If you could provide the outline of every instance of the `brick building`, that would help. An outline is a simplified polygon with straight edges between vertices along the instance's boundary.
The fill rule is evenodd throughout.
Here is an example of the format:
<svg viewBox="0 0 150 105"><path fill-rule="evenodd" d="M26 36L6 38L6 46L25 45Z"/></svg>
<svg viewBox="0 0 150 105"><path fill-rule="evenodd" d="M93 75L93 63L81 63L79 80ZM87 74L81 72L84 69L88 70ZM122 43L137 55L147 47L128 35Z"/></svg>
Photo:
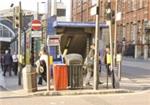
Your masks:
<svg viewBox="0 0 150 105"><path fill-rule="evenodd" d="M115 2L117 1L118 12L120 12L122 13L122 17L120 21L117 22L117 40L121 42L124 37L126 40L126 45L134 45L134 58L143 57L146 59L150 57L150 0L111 0L112 8L113 10L115 7ZM91 13L91 9L96 5L96 0L72 0L72 21L78 21L82 22L95 21L95 16L91 16L90 11ZM109 1L107 0L100 0L100 23L105 22L105 2Z"/></svg>
<svg viewBox="0 0 150 105"><path fill-rule="evenodd" d="M150 58L150 37L149 32L150 26L149 28L150 14L150 0L118 0L118 11L122 12L122 19L119 23L118 21L118 31L119 35L121 35L126 38L127 42L127 44L130 43L135 45L135 58L142 57L144 57L146 60L149 56Z"/></svg>
<svg viewBox="0 0 150 105"><path fill-rule="evenodd" d="M91 15L91 11L95 8L93 7L96 7L96 0L72 0L72 6L71 4L72 10L72 16L71 14L72 21L81 22L95 22L95 15ZM105 23L104 15L105 11L104 13L105 9L104 11L105 2L108 0L100 0L100 23ZM102 35L101 39L106 41L103 42L104 46L108 44L109 42L109 35L108 28L105 28L101 30Z"/></svg>

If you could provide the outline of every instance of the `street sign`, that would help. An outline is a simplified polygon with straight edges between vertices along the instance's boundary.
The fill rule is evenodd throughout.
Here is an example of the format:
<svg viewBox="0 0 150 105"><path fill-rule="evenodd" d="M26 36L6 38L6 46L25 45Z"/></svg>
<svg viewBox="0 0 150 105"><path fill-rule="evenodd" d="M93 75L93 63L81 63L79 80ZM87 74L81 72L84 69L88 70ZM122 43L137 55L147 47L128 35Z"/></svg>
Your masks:
<svg viewBox="0 0 150 105"><path fill-rule="evenodd" d="M42 32L40 31L32 31L31 36L32 37L41 37L42 36Z"/></svg>
<svg viewBox="0 0 150 105"><path fill-rule="evenodd" d="M119 11L116 15L116 21L120 21L122 17L121 15L123 14L120 12Z"/></svg>
<svg viewBox="0 0 150 105"><path fill-rule="evenodd" d="M90 14L91 16L96 15L96 6L92 7L90 10Z"/></svg>
<svg viewBox="0 0 150 105"><path fill-rule="evenodd" d="M49 36L47 40L47 45L50 46L55 46L59 45L60 41L58 40L60 40L60 36L56 35L52 35L54 36Z"/></svg>
<svg viewBox="0 0 150 105"><path fill-rule="evenodd" d="M41 29L41 24L40 20L32 20L32 27L31 27L33 31L40 31Z"/></svg>

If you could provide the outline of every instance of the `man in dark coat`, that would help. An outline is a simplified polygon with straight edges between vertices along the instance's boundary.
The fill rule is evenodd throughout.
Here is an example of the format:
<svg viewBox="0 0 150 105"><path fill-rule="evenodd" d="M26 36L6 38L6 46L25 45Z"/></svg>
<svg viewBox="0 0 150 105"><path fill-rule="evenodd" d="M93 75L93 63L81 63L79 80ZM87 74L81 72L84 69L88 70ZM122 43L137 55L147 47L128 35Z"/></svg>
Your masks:
<svg viewBox="0 0 150 105"><path fill-rule="evenodd" d="M7 75L6 74L6 71L9 71L9 76L11 76L11 70L12 60L13 62L12 57L8 50L5 51L4 60L4 69L3 76Z"/></svg>

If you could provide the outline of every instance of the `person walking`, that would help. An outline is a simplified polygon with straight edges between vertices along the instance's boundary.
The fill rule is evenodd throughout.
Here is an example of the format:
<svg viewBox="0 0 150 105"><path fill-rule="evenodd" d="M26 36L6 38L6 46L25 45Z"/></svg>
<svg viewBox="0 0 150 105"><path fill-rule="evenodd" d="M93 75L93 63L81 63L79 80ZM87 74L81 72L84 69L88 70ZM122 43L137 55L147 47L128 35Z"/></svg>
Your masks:
<svg viewBox="0 0 150 105"><path fill-rule="evenodd" d="M107 72L106 77L107 77L106 84L107 89L108 87L108 77L110 77L112 73L111 66L110 68L111 64L111 60L110 47L108 46L106 46L105 51L105 56L104 61L106 68L106 74Z"/></svg>
<svg viewBox="0 0 150 105"><path fill-rule="evenodd" d="M45 46L40 52L40 55L39 53L40 57L39 59L36 63L37 67L37 70L40 75L38 83L40 85L42 85L43 78L46 82L47 80L47 70L48 64L47 59L48 61L48 57Z"/></svg>
<svg viewBox="0 0 150 105"><path fill-rule="evenodd" d="M102 67L104 59L104 48L101 48L99 54L99 70L98 74L99 72L98 79L98 84L104 84L102 83L104 82L100 81L99 76L101 75L102 71Z"/></svg>
<svg viewBox="0 0 150 105"><path fill-rule="evenodd" d="M110 76L111 74L110 66L111 64L111 60L110 49L107 45L105 51L105 56L104 60L106 67L107 71L107 75Z"/></svg>
<svg viewBox="0 0 150 105"><path fill-rule="evenodd" d="M15 75L17 75L18 69L18 60L17 53L15 51L12 57L13 61L13 71Z"/></svg>
<svg viewBox="0 0 150 105"><path fill-rule="evenodd" d="M6 70L7 71L9 72L9 76L11 76L11 68L13 60L12 61L12 56L8 50L5 51L4 60L4 69L3 76L7 75L6 74Z"/></svg>
<svg viewBox="0 0 150 105"><path fill-rule="evenodd" d="M93 43L90 47L90 49L89 53L86 58L84 64L86 66L87 70L87 72L85 80L84 86L91 85L90 82L90 80L93 75L94 61L94 54L95 52L94 47L95 47Z"/></svg>

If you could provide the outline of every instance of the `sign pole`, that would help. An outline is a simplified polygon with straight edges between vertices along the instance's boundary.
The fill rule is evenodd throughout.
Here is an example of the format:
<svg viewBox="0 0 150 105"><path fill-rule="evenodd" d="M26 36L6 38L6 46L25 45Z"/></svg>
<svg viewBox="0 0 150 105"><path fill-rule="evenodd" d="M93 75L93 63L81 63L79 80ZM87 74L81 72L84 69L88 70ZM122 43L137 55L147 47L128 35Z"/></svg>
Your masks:
<svg viewBox="0 0 150 105"><path fill-rule="evenodd" d="M19 57L18 70L18 85L21 85L21 70L22 72L21 68L22 70L21 65L22 61L21 50L21 35L22 21L22 13L21 4L21 0L19 3L19 21L18 34L18 57L19 55L18 59Z"/></svg>
<svg viewBox="0 0 150 105"><path fill-rule="evenodd" d="M96 18L95 31L95 48L94 61L94 82L93 89L96 90L97 90L98 86L98 78L99 80L98 73L98 64L99 52L98 48L99 50L99 0L97 0L96 9Z"/></svg>
<svg viewBox="0 0 150 105"><path fill-rule="evenodd" d="M116 67L116 63L118 62L116 62L117 48L117 23L116 19L117 11L117 4L118 6L117 0L116 0L115 9L115 26L114 39L114 60L113 58L114 62L114 67Z"/></svg>

